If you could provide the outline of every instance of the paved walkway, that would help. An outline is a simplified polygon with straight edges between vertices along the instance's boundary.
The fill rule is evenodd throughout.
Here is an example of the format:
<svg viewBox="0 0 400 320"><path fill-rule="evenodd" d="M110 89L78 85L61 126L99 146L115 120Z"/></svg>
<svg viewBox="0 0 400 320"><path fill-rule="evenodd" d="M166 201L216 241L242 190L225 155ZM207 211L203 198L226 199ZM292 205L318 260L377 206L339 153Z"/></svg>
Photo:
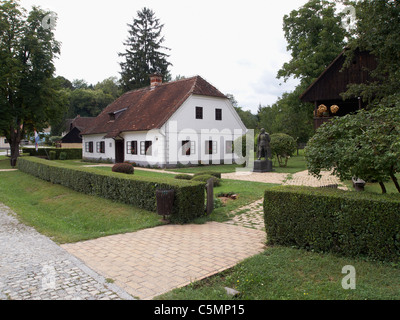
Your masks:
<svg viewBox="0 0 400 320"><path fill-rule="evenodd" d="M258 182L275 184L305 186L316 187L330 186L335 185L342 189L347 189L336 176L332 176L330 172L325 171L321 172L322 178L318 179L308 173L307 170L292 174L282 173L277 173L273 172L267 173L241 172L236 172L232 173L222 174L221 179L227 179L240 180Z"/></svg>
<svg viewBox="0 0 400 320"><path fill-rule="evenodd" d="M66 250L80 259L90 267L101 273L104 277L113 279L117 285L121 287L133 296L142 299L149 299L178 287L187 285L194 281L202 279L232 267L246 258L261 252L265 249L265 232L221 223L211 222L203 225L169 225L143 230L133 233L118 235L72 244L68 244L61 246Z"/></svg>
<svg viewBox="0 0 400 320"><path fill-rule="evenodd" d="M133 299L130 295L114 284L108 283L106 279L94 271L49 239L30 228L19 222L12 211L7 207L0 203L0 300L80 300L108 300Z"/></svg>

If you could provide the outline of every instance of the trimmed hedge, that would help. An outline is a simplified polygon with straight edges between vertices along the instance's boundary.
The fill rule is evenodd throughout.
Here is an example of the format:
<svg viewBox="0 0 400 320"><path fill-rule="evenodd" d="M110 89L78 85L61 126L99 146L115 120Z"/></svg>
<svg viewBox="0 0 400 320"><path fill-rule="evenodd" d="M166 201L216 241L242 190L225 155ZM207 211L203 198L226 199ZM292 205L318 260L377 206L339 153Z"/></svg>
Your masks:
<svg viewBox="0 0 400 320"><path fill-rule="evenodd" d="M125 203L157 213L156 194L156 190L175 190L175 197L173 207L173 211L170 217L171 223L187 223L200 216L204 215L204 205L205 201L203 184L189 181L170 179L172 178L161 178L139 177L132 175L123 175L116 173L93 169L89 170L69 165L57 163L34 157L18 158L18 169L24 172L50 182L68 187L76 191L91 195L95 195L116 201Z"/></svg>
<svg viewBox="0 0 400 320"><path fill-rule="evenodd" d="M287 246L293 246L321 252L331 252L353 257L360 256L366 256L376 260L400 262L400 197L396 194L383 195L367 193L351 192L340 190L301 187L282 186L266 190L264 201L264 217L268 243Z"/></svg>
<svg viewBox="0 0 400 320"><path fill-rule="evenodd" d="M221 180L214 176L209 174L203 174L195 176L190 180L195 181L200 181L206 183L210 179L212 179L214 188L215 187L218 186L220 186L221 182Z"/></svg>
<svg viewBox="0 0 400 320"><path fill-rule="evenodd" d="M221 179L221 173L212 171L204 171L196 173L192 176L195 177L202 175L211 175L219 179Z"/></svg>
<svg viewBox="0 0 400 320"><path fill-rule="evenodd" d="M51 148L39 148L37 152L34 148L28 148L24 147L26 148L22 148L22 152L25 153L29 153L30 156L43 157L48 157L50 156L50 152L54 151L56 154L56 159L60 159L60 153L66 152L66 159L71 160L83 159L82 158L82 149L73 149Z"/></svg>

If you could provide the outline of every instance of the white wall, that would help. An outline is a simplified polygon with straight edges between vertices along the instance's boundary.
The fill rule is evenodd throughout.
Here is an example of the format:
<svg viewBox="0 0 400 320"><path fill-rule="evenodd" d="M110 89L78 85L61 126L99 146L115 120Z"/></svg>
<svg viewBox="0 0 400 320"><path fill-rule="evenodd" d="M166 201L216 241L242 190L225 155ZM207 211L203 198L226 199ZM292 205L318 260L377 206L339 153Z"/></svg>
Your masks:
<svg viewBox="0 0 400 320"><path fill-rule="evenodd" d="M92 135L88 136L88 135L83 136L82 149L83 147L82 153L84 160L85 158L87 159L98 160L98 159L114 161L115 159L115 153L114 146L115 148L115 143L113 139L103 139L103 138L105 134L98 134L96 135ZM97 150L96 146L97 142L101 142L99 141L104 141L105 143L105 153L98 153ZM86 142L93 142L93 153L86 152Z"/></svg>
<svg viewBox="0 0 400 320"><path fill-rule="evenodd" d="M146 132L130 132L122 133L120 136L124 138L124 153L125 161L134 162L141 165L157 165L161 167L165 164L165 145L165 137L159 132L161 131L157 129ZM151 156L147 155L141 155L140 150L140 143L145 141L152 141L152 151ZM137 155L127 154L127 141L137 141L138 153Z"/></svg>
<svg viewBox="0 0 400 320"><path fill-rule="evenodd" d="M226 154L226 141L233 141L246 133L247 130L228 99L192 95L175 113L162 128L168 136L167 147L167 159L169 163L175 163L179 162L197 164L199 160L206 164L207 163L220 164L222 159L226 163L232 161L234 154ZM189 156L182 155L181 141L188 140L195 142L195 153ZM206 140L216 141L217 153L210 155L206 154ZM203 107L203 119L196 119L196 107ZM216 109L222 109L222 120L216 120L215 113Z"/></svg>

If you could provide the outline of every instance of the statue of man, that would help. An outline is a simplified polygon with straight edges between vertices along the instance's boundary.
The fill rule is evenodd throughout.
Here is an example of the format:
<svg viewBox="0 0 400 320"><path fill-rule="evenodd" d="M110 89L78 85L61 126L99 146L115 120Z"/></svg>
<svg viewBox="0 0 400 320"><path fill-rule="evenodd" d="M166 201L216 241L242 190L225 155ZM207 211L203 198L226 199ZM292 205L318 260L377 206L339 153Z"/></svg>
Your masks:
<svg viewBox="0 0 400 320"><path fill-rule="evenodd" d="M267 160L272 157L271 153L270 144L270 137L268 133L266 133L264 128L262 128L260 133L258 137L258 141L257 156L258 160L261 160L262 156L263 157Z"/></svg>

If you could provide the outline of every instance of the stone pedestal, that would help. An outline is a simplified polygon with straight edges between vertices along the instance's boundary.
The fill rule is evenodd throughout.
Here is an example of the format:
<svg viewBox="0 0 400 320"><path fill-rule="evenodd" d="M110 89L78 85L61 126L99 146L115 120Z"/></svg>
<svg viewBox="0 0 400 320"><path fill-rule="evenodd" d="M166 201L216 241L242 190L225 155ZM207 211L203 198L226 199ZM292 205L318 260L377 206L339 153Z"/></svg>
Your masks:
<svg viewBox="0 0 400 320"><path fill-rule="evenodd" d="M254 162L254 167L253 172L263 173L264 172L271 172L273 171L272 166L272 161L268 160L257 160L255 161Z"/></svg>

